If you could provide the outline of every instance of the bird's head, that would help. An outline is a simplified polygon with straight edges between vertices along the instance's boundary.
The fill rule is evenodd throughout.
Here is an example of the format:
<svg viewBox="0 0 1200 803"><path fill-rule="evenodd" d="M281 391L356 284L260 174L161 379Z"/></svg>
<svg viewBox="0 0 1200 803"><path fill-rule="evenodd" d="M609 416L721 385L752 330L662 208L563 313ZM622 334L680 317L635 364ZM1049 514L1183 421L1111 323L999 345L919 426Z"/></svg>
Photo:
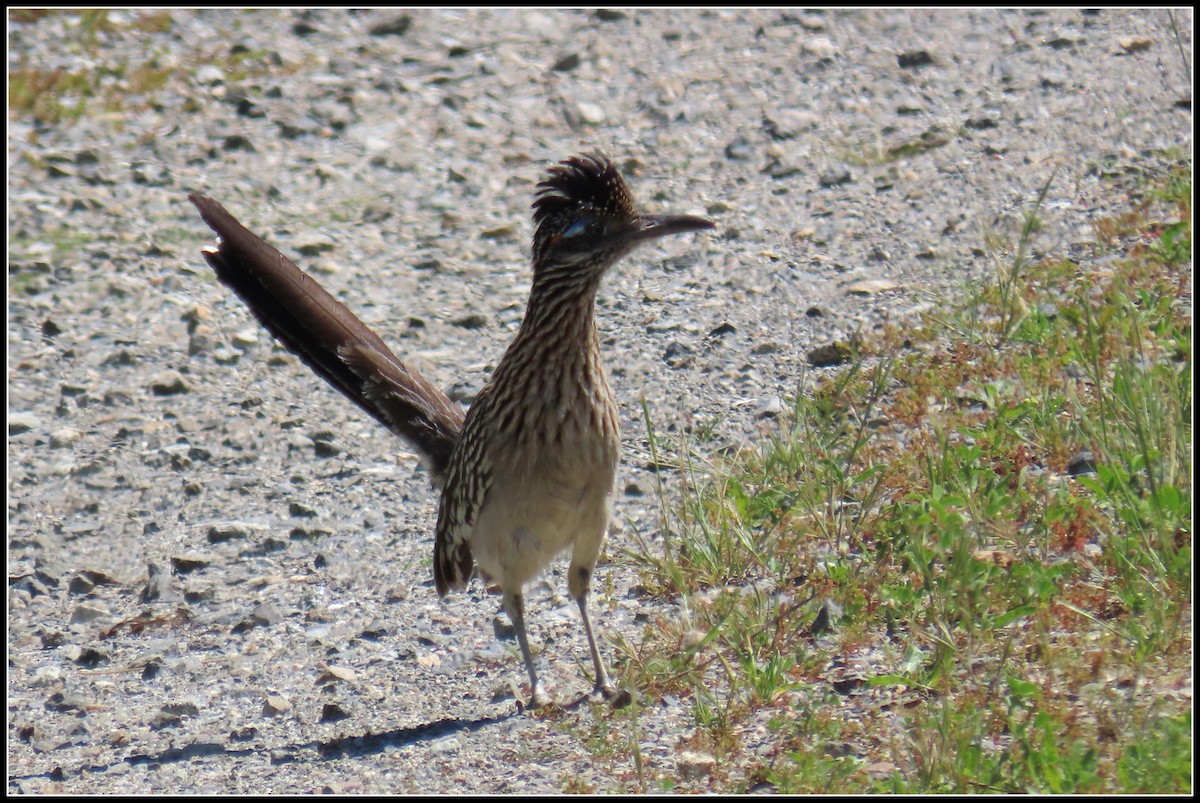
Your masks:
<svg viewBox="0 0 1200 803"><path fill-rule="evenodd" d="M539 183L533 207L533 216L536 229L533 242L533 261L535 273L562 270L600 275L639 244L663 236L715 228L714 223L702 218L683 215L645 215L638 212L631 193L615 166L605 157L594 155L581 155L572 157L550 168L546 179Z"/></svg>

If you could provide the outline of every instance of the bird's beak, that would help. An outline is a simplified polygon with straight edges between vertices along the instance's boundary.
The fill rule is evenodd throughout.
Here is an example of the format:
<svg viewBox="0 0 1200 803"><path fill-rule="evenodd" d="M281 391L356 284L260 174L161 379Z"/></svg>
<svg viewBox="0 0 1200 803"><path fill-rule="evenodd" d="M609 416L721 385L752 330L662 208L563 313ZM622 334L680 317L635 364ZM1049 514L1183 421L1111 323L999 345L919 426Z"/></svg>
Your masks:
<svg viewBox="0 0 1200 803"><path fill-rule="evenodd" d="M638 222L632 234L632 240L639 242L670 235L704 230L715 229L715 223L700 217L684 215L643 215L638 218Z"/></svg>

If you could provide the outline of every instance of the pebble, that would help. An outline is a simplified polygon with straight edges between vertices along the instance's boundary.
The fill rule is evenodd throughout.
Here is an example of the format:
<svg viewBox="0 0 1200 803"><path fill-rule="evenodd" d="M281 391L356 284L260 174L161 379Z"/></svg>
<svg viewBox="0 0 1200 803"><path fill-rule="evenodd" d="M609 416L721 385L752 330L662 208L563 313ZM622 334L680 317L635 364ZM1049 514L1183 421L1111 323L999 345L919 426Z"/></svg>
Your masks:
<svg viewBox="0 0 1200 803"><path fill-rule="evenodd" d="M90 623L102 619L106 619L111 616L111 612L105 608L95 603L84 602L76 605L73 610L70 620L71 625L77 624Z"/></svg>
<svg viewBox="0 0 1200 803"><path fill-rule="evenodd" d="M287 698L280 695L269 695L264 699L263 712L263 716L274 716L285 713L291 710L292 706L290 702Z"/></svg>
<svg viewBox="0 0 1200 803"><path fill-rule="evenodd" d="M36 688L42 688L56 685L62 681L63 677L63 673L61 668L57 666L43 666L35 670L28 682L31 687Z"/></svg>
<svg viewBox="0 0 1200 803"><path fill-rule="evenodd" d="M83 433L77 429L70 427L63 427L53 431L50 435L49 442L49 446L53 449L68 448L73 446L81 440ZM10 420L10 430L11 428L11 418Z"/></svg>
<svg viewBox="0 0 1200 803"><path fill-rule="evenodd" d="M400 36L406 33L412 24L412 17L406 14L402 14L391 19L376 23L368 29L369 33L373 36Z"/></svg>
<svg viewBox="0 0 1200 803"><path fill-rule="evenodd" d="M681 751L675 760L677 774L681 781L688 782L696 782L702 780L711 774L716 765L716 756L696 751Z"/></svg>
<svg viewBox="0 0 1200 803"><path fill-rule="evenodd" d="M147 385L154 395L159 396L175 395L188 392L190 389L180 373L176 371L164 371L151 378Z"/></svg>
<svg viewBox="0 0 1200 803"><path fill-rule="evenodd" d="M880 293L899 289L900 285L892 280L884 278L872 278L856 281L846 286L845 291L848 295L863 296L869 296L876 295Z"/></svg>
<svg viewBox="0 0 1200 803"><path fill-rule="evenodd" d="M40 425L40 418L34 413L22 411L14 412L10 411L8 415L8 429L9 435L18 435L36 428Z"/></svg>
<svg viewBox="0 0 1200 803"><path fill-rule="evenodd" d="M809 350L807 357L809 364L815 367L831 367L843 364L850 360L852 353L848 347L838 342L823 345Z"/></svg>
<svg viewBox="0 0 1200 803"><path fill-rule="evenodd" d="M598 126L604 122L606 118L604 110L601 106L593 103L581 101L575 105L575 109L579 118L583 123L594 126Z"/></svg>

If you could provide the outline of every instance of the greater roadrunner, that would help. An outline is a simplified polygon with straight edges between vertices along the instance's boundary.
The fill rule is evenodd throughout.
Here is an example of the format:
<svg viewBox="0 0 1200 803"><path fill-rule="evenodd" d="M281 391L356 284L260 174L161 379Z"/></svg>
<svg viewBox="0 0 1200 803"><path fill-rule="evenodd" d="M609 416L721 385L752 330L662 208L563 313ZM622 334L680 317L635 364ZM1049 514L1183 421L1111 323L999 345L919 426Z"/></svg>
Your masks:
<svg viewBox="0 0 1200 803"><path fill-rule="evenodd" d="M533 282L524 320L492 376L464 416L461 408L390 351L378 336L282 254L246 229L215 200L189 194L206 223L221 236L219 246L203 251L219 279L238 294L267 329L329 383L410 444L426 459L441 493L434 551L434 573L438 594L464 587L474 568L502 591L504 608L512 619L531 686L531 707L548 702L535 670L524 621L523 587L558 554L572 547L567 587L580 612L595 671L595 691L610 700L626 697L611 684L595 639L586 604L592 576L609 523L619 450L618 411L601 363L594 302L601 279L610 267L640 244L662 236L714 228L710 221L694 216L640 215L618 170L604 157L582 154L554 166L538 186L534 203Z"/></svg>

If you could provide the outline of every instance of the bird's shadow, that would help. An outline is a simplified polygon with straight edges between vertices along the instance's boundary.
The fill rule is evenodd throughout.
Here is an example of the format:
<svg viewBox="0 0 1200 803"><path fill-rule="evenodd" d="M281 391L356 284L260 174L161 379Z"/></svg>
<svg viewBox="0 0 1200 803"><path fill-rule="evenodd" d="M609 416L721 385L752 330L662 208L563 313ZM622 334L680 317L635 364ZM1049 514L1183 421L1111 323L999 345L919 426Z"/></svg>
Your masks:
<svg viewBox="0 0 1200 803"><path fill-rule="evenodd" d="M504 714L474 719L448 718L413 726L383 732L341 737L299 747L315 748L323 759L357 757L379 753L387 749L433 741L444 736L461 732L471 732L527 714L551 714L556 711L571 712L598 701L594 693L584 693L568 703L551 703L540 708L532 709L518 702L512 711Z"/></svg>
<svg viewBox="0 0 1200 803"><path fill-rule="evenodd" d="M359 735L350 735L301 746L303 748L314 748L323 759L357 757L379 753L387 749L433 741L444 736L461 732L473 732L487 726L509 720L522 713L519 708L505 714L475 719L447 718L409 727L397 728L389 731Z"/></svg>
<svg viewBox="0 0 1200 803"><path fill-rule="evenodd" d="M345 758L359 758L379 754L389 749L431 742L454 733L470 733L529 714L553 716L554 712L571 712L598 701L595 692L584 693L567 703L554 703L535 709L529 709L518 701L511 711L499 715L475 718L445 718L409 727L403 727L377 733L367 733L299 743L236 747L227 741L198 741L178 747L172 747L156 752L133 753L111 763L69 768L59 765L48 771L8 777L11 782L42 778L61 782L71 775L105 772L119 765L164 765L200 759L243 758L256 754L269 753L271 764L302 763L313 760L304 756L309 751L314 751L321 761Z"/></svg>
<svg viewBox="0 0 1200 803"><path fill-rule="evenodd" d="M324 740L287 744L278 744L239 748L226 741L198 741L178 747L172 747L156 752L133 753L109 764L95 764L71 768L58 765L47 771L8 776L10 783L36 779L43 779L61 782L71 776L103 773L123 764L132 766L173 764L200 759L218 760L222 757L236 759L267 753L272 764L303 763L313 760L304 755L313 750L321 760L370 756L398 747L433 741L449 734L474 731L520 716L522 712L515 708L510 713L475 719L449 718L383 732L345 736Z"/></svg>

